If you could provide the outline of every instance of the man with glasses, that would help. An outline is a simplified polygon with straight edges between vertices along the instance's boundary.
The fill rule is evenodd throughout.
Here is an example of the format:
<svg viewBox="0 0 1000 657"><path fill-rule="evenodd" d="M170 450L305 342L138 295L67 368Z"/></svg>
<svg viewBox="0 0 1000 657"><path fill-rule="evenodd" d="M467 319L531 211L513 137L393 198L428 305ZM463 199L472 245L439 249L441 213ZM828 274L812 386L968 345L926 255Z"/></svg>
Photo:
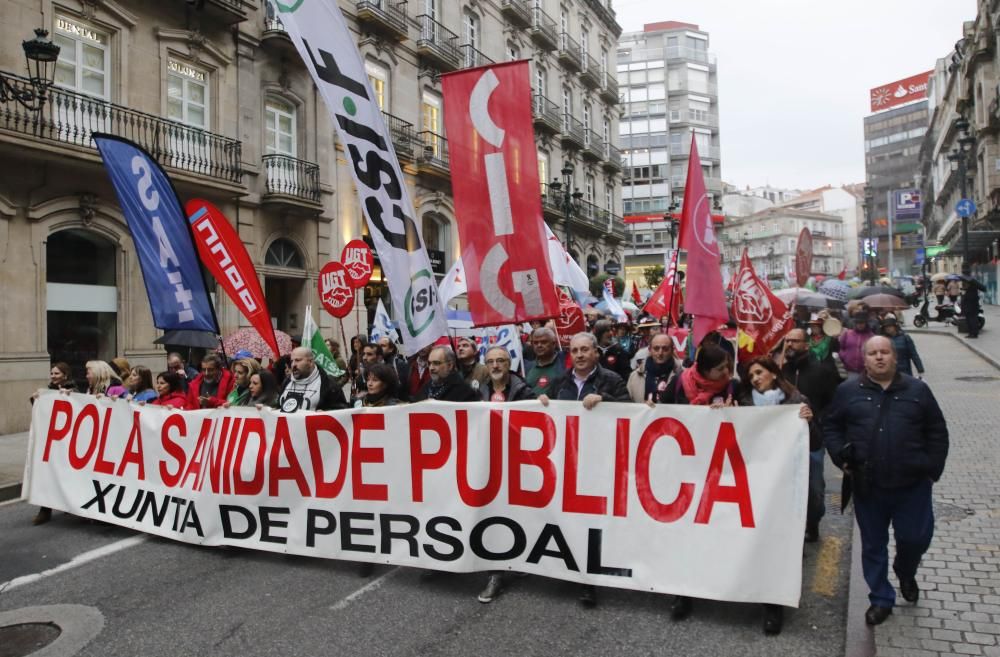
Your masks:
<svg viewBox="0 0 1000 657"><path fill-rule="evenodd" d="M511 402L536 399L536 395L529 385L516 373L511 373L511 357L504 347L494 346L487 350L485 364L489 373L490 383L479 390L484 401L501 402ZM502 571L491 571L486 585L477 598L480 603L490 603L501 593L504 583Z"/></svg>
<svg viewBox="0 0 1000 657"><path fill-rule="evenodd" d="M808 399L817 421L821 421L841 381L836 365L831 354L821 361L810 349L806 331L800 328L794 328L784 338L785 358L781 373ZM817 542L819 535L819 522L825 514L824 448L821 448L810 453L809 485L805 542Z"/></svg>
<svg viewBox="0 0 1000 657"><path fill-rule="evenodd" d="M216 408L222 406L225 402L234 385L234 380L232 374L222 366L222 359L214 353L209 353L201 361L201 372L190 383L187 390L187 410L194 410L208 408Z"/></svg>
<svg viewBox="0 0 1000 657"><path fill-rule="evenodd" d="M430 351L428 358L428 367L430 374L430 381L423 386L414 398L414 402L432 399L442 401L465 402L479 401L481 398L478 392L466 383L457 368L457 359L455 353L450 346L437 346Z"/></svg>

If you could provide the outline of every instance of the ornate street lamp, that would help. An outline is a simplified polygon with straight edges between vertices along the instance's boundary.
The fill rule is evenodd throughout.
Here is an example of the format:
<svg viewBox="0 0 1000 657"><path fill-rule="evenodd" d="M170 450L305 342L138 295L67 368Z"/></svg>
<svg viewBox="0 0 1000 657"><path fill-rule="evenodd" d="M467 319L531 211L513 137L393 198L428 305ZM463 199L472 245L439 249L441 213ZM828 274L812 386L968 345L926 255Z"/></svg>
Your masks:
<svg viewBox="0 0 1000 657"><path fill-rule="evenodd" d="M28 110L40 113L46 101L46 95L54 80L55 66L61 48L49 39L47 30L39 28L34 30L35 38L21 42L25 54L28 77L31 87L18 86L5 76L0 75L0 102L4 103L14 100Z"/></svg>
<svg viewBox="0 0 1000 657"><path fill-rule="evenodd" d="M555 180L550 184L550 188L557 193L562 192L560 204L565 220L566 244L566 251L572 257L572 230L571 226L572 216L579 213L579 204L584 195L580 190L573 190L572 179L574 168L571 162L566 161L562 169L563 181Z"/></svg>
<svg viewBox="0 0 1000 657"><path fill-rule="evenodd" d="M958 145L947 157L955 166L958 172L961 198L965 199L967 195L968 160L975 146L975 138L969 134L970 125L968 120L961 116L954 122L955 129L963 135L957 139ZM968 217L964 215L961 219L963 246L963 266L971 266L971 262L969 250L968 223Z"/></svg>

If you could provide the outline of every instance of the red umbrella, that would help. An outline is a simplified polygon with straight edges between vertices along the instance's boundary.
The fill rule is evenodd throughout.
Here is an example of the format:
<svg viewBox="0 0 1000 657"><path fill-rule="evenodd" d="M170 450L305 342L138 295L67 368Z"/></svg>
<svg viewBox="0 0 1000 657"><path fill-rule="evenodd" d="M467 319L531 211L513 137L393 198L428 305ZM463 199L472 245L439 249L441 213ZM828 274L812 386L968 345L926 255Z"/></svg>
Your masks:
<svg viewBox="0 0 1000 657"><path fill-rule="evenodd" d="M267 343L253 327L245 327L231 334L223 339L223 345L226 353L231 356L241 350L248 350L256 359L274 358L273 353ZM281 356L287 354L292 350L291 339L289 335L276 329L275 334Z"/></svg>

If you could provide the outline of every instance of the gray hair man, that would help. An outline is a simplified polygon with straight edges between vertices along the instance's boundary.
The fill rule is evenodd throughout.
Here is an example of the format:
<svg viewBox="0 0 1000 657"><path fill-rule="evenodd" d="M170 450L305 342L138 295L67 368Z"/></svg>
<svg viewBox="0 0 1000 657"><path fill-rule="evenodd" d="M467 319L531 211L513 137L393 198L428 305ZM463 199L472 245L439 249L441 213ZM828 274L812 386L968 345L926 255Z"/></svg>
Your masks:
<svg viewBox="0 0 1000 657"><path fill-rule="evenodd" d="M457 359L454 351L448 346L437 346L431 350L428 359L428 366L430 373L430 381L422 387L413 400L420 401L431 399L443 401L464 402L480 401L481 397L478 392L466 383L457 368Z"/></svg>

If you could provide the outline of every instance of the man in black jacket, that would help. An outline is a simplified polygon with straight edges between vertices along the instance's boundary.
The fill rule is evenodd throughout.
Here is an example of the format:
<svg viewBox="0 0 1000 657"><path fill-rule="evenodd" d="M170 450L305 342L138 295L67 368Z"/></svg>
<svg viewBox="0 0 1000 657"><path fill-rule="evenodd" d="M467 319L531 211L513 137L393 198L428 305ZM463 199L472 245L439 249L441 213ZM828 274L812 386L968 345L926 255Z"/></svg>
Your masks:
<svg viewBox="0 0 1000 657"><path fill-rule="evenodd" d="M347 408L348 404L343 392L321 368L316 366L314 353L309 347L297 347L292 351L290 360L291 376L284 381L279 394L279 409L289 414L302 410L335 410Z"/></svg>
<svg viewBox="0 0 1000 657"><path fill-rule="evenodd" d="M614 324L609 320L601 320L595 323L593 331L598 343L601 367L614 372L625 382L631 374L631 367L630 362L631 356L614 337Z"/></svg>
<svg viewBox="0 0 1000 657"><path fill-rule="evenodd" d="M804 329L796 328L788 332L784 339L785 349L785 358L781 373L808 399L817 420L821 420L824 412L833 398L841 379L831 356L824 360L819 360L809 349L808 337ZM819 523L825 513L824 449L822 448L810 453L809 486L805 542L817 542L819 535Z"/></svg>
<svg viewBox="0 0 1000 657"><path fill-rule="evenodd" d="M428 368L430 372L430 381L422 387L413 400L420 401L431 399L443 401L464 402L480 401L480 394L467 384L457 369L457 359L454 351L449 346L439 346L432 349L428 357Z"/></svg>
<svg viewBox="0 0 1000 657"><path fill-rule="evenodd" d="M855 515L861 536L863 573L870 590L870 606L865 615L868 625L879 625L890 615L895 602L895 592L888 580L888 528L892 523L896 542L896 554L893 564L904 600L915 602L920 595L915 576L920 560L929 546L933 533L932 484L942 475L949 446L948 431L944 417L929 387L924 382L896 372L896 356L891 339L877 335L866 342L863 349L864 371L857 380L849 380L838 387L833 401L822 420L826 445L834 463L850 476L855 502Z"/></svg>
<svg viewBox="0 0 1000 657"><path fill-rule="evenodd" d="M555 399L561 400L580 401L586 410L591 410L602 401L630 402L631 399L624 380L616 373L599 365L601 354L596 336L591 333L579 333L570 340L570 355L573 365L572 369L554 383L555 389ZM596 606L596 588L592 585L583 585L579 600L587 608ZM549 397L541 394L537 399L544 405L548 405Z"/></svg>

